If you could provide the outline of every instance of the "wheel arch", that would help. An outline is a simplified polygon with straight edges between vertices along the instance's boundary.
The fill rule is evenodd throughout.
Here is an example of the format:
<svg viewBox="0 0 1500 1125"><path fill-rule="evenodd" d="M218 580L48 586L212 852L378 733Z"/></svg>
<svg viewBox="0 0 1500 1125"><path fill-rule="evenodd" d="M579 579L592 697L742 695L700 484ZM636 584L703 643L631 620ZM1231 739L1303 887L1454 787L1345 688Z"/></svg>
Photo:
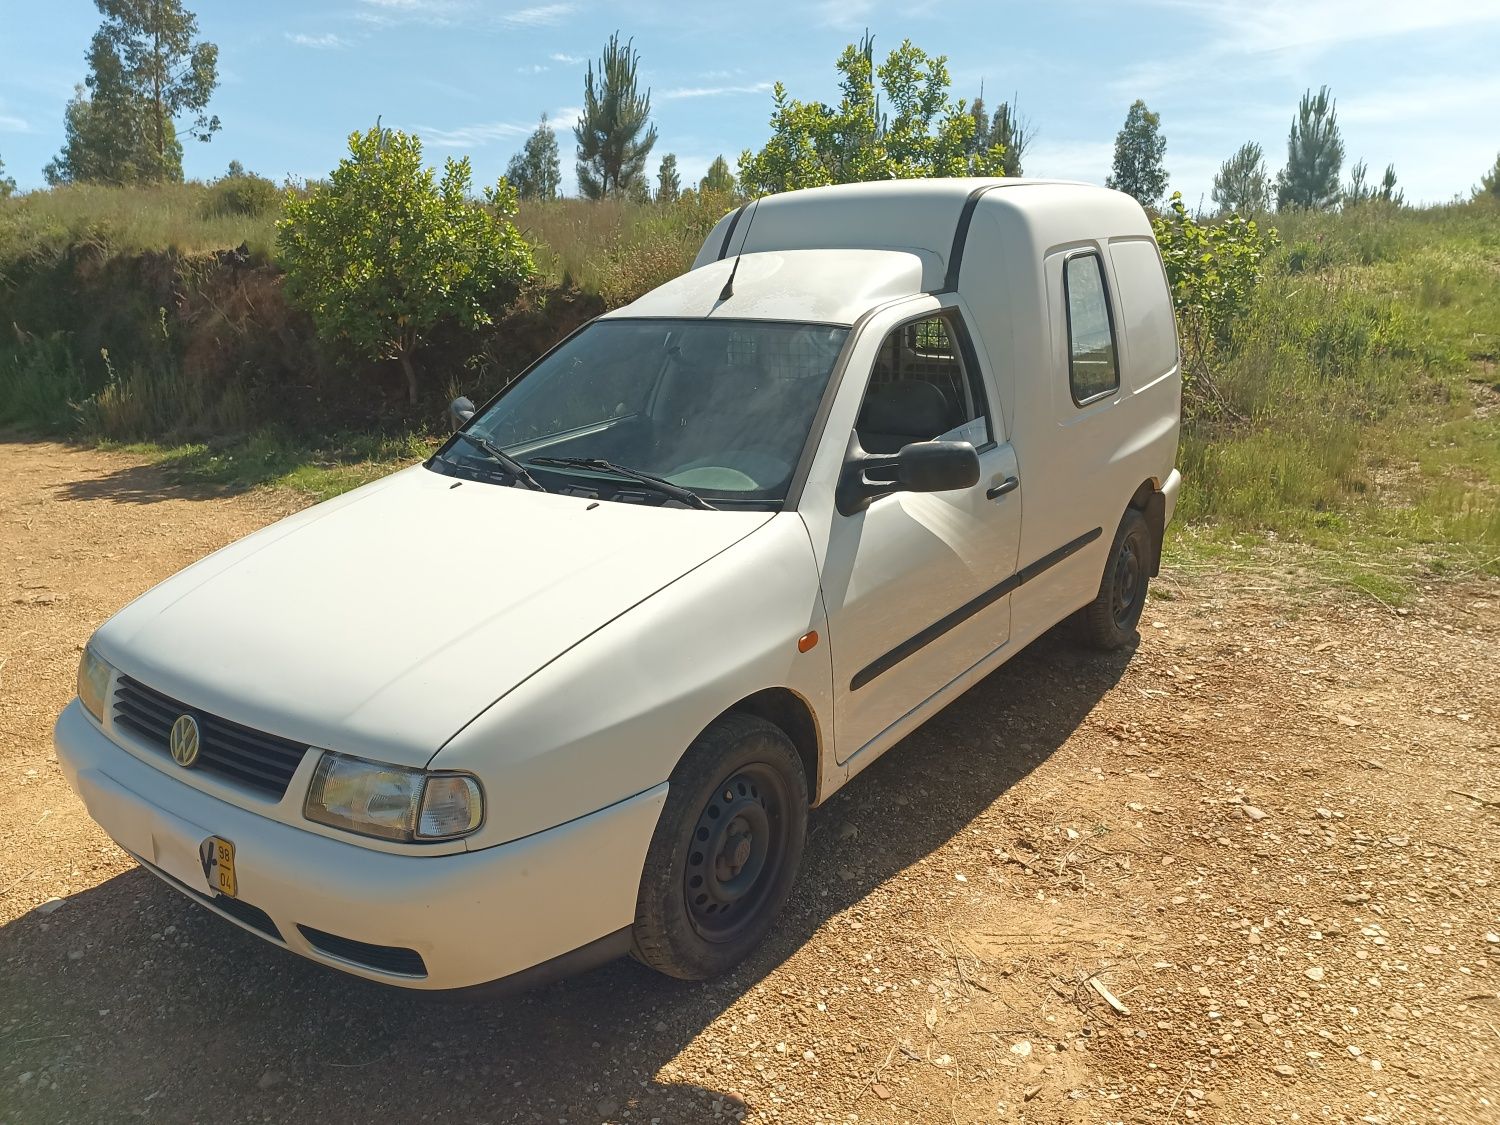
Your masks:
<svg viewBox="0 0 1500 1125"><path fill-rule="evenodd" d="M822 738L817 716L808 701L788 687L774 687L755 692L727 708L725 713L736 712L755 716L773 724L785 733L794 746L803 767L810 805L817 805L821 797L819 782Z"/></svg>

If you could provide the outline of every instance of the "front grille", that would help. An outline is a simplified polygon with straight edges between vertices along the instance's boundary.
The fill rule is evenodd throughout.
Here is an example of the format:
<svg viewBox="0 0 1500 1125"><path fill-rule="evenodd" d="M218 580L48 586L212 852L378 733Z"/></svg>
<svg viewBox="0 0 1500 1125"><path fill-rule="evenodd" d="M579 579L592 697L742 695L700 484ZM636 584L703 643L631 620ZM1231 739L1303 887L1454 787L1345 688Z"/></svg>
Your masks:
<svg viewBox="0 0 1500 1125"><path fill-rule="evenodd" d="M424 961L417 951L407 948L376 945L330 934L301 924L297 928L313 947L326 954L384 973L424 978L427 974Z"/></svg>
<svg viewBox="0 0 1500 1125"><path fill-rule="evenodd" d="M149 688L128 676L120 675L114 698L114 722L135 734L157 749L167 754L170 729L179 717L188 713L198 722L200 733L200 756L193 768L218 775L280 800L308 749L305 745L246 727L206 713Z"/></svg>

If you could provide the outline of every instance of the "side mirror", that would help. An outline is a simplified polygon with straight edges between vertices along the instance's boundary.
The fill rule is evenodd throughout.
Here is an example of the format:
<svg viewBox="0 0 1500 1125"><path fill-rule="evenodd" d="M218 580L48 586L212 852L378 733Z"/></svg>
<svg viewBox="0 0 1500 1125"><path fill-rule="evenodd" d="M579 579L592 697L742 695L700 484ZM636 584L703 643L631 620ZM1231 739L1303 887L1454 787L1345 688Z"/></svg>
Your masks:
<svg viewBox="0 0 1500 1125"><path fill-rule="evenodd" d="M931 441L908 444L894 455L873 455L865 452L854 435L836 493L836 505L841 514L851 515L866 508L879 497L902 491L939 492L973 487L981 477L978 455L972 444L965 441Z"/></svg>
<svg viewBox="0 0 1500 1125"><path fill-rule="evenodd" d="M476 410L475 406L469 398L461 396L451 402L448 412L450 428L455 431L465 425L474 414Z"/></svg>

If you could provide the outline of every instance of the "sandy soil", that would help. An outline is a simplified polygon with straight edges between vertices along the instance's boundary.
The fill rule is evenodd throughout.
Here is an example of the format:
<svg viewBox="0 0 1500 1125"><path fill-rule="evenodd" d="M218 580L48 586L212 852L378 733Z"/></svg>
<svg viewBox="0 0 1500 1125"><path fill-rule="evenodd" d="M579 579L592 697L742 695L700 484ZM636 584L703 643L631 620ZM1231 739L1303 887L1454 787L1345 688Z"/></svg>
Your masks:
<svg viewBox="0 0 1500 1125"><path fill-rule="evenodd" d="M1276 573L1167 572L1157 584L1138 652L1101 658L1050 635L955 704L816 813L805 869L784 920L760 954L728 978L699 987L664 980L627 961L512 1001L458 1004L385 989L306 963L217 918L140 871L90 822L53 761L48 726L72 693L77 654L92 629L128 599L192 560L296 506L286 494L215 495L183 489L129 457L0 438L0 1122L70 1121L807 1122L1500 1121L1500 896L1495 883L1500 846L1500 584L1470 580L1432 587L1405 613L1335 594L1310 601Z"/></svg>

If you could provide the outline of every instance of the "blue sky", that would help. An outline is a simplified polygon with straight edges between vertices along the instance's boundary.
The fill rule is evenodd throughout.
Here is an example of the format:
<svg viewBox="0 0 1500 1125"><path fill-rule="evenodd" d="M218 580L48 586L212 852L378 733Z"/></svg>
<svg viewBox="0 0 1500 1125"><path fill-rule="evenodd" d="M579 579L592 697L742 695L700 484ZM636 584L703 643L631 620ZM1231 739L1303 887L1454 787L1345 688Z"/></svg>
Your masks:
<svg viewBox="0 0 1500 1125"><path fill-rule="evenodd" d="M1037 138L1025 161L1027 174L1102 181L1128 104L1139 96L1162 115L1171 185L1193 202L1207 195L1216 166L1246 139L1263 144L1273 173L1284 157L1287 128L1303 88L1328 83L1334 89L1350 162L1363 157L1376 171L1393 161L1409 200L1442 201L1469 190L1500 149L1500 0L989 0L913 0L735 4L537 0L498 4L479 0L190 0L204 37L219 44L221 84L212 107L225 124L210 145L187 142L185 168L190 177L216 177L232 158L274 179L323 175L336 163L349 132L382 117L385 124L420 132L432 159L468 153L480 183L496 177L544 111L564 127L578 110L585 62L616 27L636 40L661 137L655 153L676 152L685 178L700 176L710 160L765 141L773 80L784 81L794 97L834 100L836 54L868 26L882 54L908 35L929 52L947 54L956 96L971 97L983 83L990 103L1016 92ZM0 0L0 158L23 189L41 186L41 168L60 146L64 103L84 73L83 53L101 18L90 0ZM566 182L571 183L572 137L561 132Z"/></svg>

